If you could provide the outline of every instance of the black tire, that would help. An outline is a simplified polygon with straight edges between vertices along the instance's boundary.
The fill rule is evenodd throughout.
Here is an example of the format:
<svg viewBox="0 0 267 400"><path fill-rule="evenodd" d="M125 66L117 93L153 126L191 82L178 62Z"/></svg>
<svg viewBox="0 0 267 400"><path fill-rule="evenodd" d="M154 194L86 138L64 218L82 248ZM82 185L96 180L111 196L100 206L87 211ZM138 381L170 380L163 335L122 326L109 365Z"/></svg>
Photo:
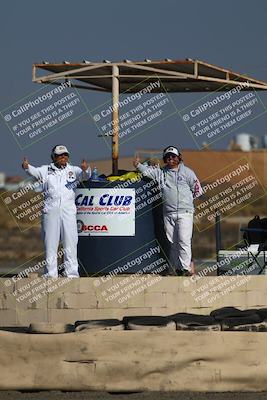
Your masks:
<svg viewBox="0 0 267 400"><path fill-rule="evenodd" d="M210 316L214 317L217 321L224 320L222 319L229 318L250 317L250 316L255 314L257 310L240 310L234 307L224 307L212 311L210 314Z"/></svg>
<svg viewBox="0 0 267 400"><path fill-rule="evenodd" d="M42 334L57 334L73 332L74 330L74 326L70 324L60 323L31 323L28 330L29 333Z"/></svg>
<svg viewBox="0 0 267 400"><path fill-rule="evenodd" d="M217 321L212 316L208 315L204 315L185 313L178 313L169 316L170 319L178 323L180 323L188 325L200 325L198 326L205 325L212 325L217 323Z"/></svg>
<svg viewBox="0 0 267 400"><path fill-rule="evenodd" d="M258 332L267 332L267 321L263 321L263 322L252 324L247 324L229 327L225 326L223 330L227 331L239 331Z"/></svg>
<svg viewBox="0 0 267 400"><path fill-rule="evenodd" d="M176 324L176 329L179 330L213 330L217 331L221 330L221 327L219 323L212 317L208 315L204 315L185 313L178 313L170 316L168 317L171 318Z"/></svg>
<svg viewBox="0 0 267 400"><path fill-rule="evenodd" d="M99 320L92 320L76 321L75 324L75 331L87 330L91 329L106 330L124 330L124 326L121 321L120 321L116 319L101 319Z"/></svg>
<svg viewBox="0 0 267 400"><path fill-rule="evenodd" d="M201 325L185 324L178 322L176 322L176 330L195 331L220 331L221 329L221 325L219 324Z"/></svg>
<svg viewBox="0 0 267 400"><path fill-rule="evenodd" d="M176 330L176 326L175 322L166 317L156 316L144 316L142 317L137 319L133 319L129 322L128 323L128 329L131 330L156 330L161 329L172 330Z"/></svg>
<svg viewBox="0 0 267 400"><path fill-rule="evenodd" d="M263 308L261 309L253 310L261 317L262 321L267 320L267 308Z"/></svg>
<svg viewBox="0 0 267 400"><path fill-rule="evenodd" d="M256 324L262 322L261 319L261 318L258 314L254 313L256 314L252 314L249 316L243 317L239 317L225 318L219 321L222 327L222 330L229 330L235 327L242 325Z"/></svg>

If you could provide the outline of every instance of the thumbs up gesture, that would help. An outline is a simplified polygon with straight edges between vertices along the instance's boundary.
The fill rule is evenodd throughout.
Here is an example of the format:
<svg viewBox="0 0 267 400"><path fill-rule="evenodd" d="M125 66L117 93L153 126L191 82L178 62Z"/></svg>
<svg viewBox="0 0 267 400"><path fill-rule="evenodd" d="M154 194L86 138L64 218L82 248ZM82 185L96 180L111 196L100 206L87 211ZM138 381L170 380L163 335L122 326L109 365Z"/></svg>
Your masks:
<svg viewBox="0 0 267 400"><path fill-rule="evenodd" d="M134 167L138 167L136 166L139 164L140 160L139 156L136 156L133 162Z"/></svg>
<svg viewBox="0 0 267 400"><path fill-rule="evenodd" d="M22 165L22 168L25 169L23 170L28 169L29 163L28 159L25 157L24 157Z"/></svg>

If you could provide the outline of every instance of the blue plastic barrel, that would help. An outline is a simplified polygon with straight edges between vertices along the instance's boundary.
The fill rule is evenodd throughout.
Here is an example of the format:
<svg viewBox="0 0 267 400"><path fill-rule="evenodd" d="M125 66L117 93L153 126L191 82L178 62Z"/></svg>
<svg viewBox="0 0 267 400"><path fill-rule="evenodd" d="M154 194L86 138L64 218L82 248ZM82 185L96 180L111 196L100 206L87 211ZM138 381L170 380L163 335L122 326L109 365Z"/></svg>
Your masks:
<svg viewBox="0 0 267 400"><path fill-rule="evenodd" d="M129 274L138 273L142 274L151 273L162 275L166 274L168 270L168 245L163 226L162 209L162 199L160 190L155 182L147 179L143 179L133 183L129 182L110 182L106 181L100 182L83 182L83 184L76 189L81 189L88 193L88 189L103 188L116 190L122 186L135 190L135 234L132 236L103 236L100 232L99 236L79 236L78 245L78 255L80 270L80 276L104 275L114 276L124 274ZM77 216L78 223L81 224L81 217Z"/></svg>

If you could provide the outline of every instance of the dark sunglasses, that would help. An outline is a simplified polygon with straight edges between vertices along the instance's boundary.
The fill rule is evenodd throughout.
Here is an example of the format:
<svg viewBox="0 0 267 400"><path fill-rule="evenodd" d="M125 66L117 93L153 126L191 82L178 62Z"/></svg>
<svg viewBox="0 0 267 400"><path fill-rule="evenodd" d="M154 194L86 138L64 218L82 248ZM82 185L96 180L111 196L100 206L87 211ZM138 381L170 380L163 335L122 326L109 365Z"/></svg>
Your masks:
<svg viewBox="0 0 267 400"><path fill-rule="evenodd" d="M69 154L67 153L63 153L59 155L56 155L56 157L60 157L64 156L69 157Z"/></svg>
<svg viewBox="0 0 267 400"><path fill-rule="evenodd" d="M178 157L177 155L169 154L165 156L166 160L170 159L174 159Z"/></svg>

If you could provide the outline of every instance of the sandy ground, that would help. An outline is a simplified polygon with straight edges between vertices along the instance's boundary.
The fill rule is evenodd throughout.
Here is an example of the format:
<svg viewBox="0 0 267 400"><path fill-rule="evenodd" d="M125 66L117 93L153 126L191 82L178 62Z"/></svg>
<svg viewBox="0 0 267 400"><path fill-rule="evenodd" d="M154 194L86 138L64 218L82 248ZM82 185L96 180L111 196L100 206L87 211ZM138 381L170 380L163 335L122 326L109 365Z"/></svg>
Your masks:
<svg viewBox="0 0 267 400"><path fill-rule="evenodd" d="M192 393L184 392L146 392L140 393L122 394L102 392L62 392L58 391L40 392L29 392L5 391L0 393L0 400L47 400L51 399L74 400L118 400L173 400L190 400L194 399L201 400L241 400L262 400L267 398L267 392L255 393L243 393L239 392L229 393L208 393L190 392Z"/></svg>

